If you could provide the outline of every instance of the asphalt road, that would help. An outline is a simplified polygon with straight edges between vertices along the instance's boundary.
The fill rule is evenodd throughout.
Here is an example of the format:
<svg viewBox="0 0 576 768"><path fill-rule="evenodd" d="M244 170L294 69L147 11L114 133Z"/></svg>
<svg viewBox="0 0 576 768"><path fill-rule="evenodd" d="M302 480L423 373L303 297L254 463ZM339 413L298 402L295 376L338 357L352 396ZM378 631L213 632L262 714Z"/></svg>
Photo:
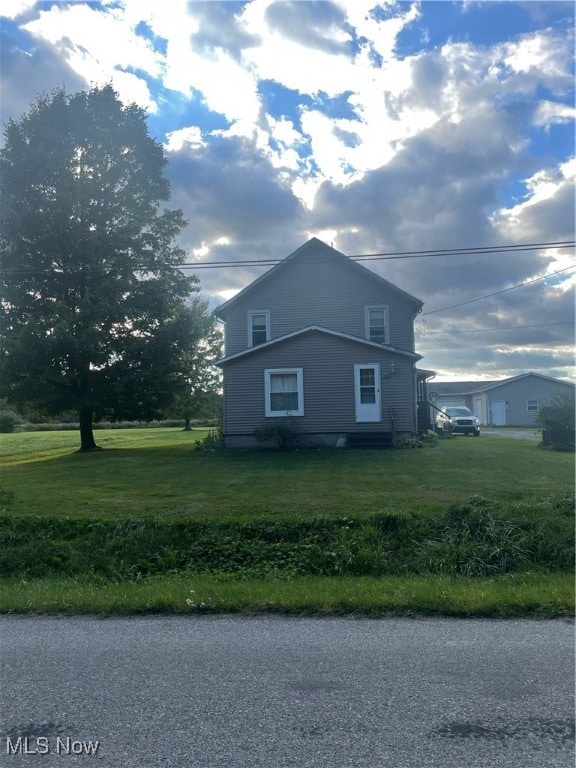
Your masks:
<svg viewBox="0 0 576 768"><path fill-rule="evenodd" d="M106 619L0 617L1 705L0 766L14 768L73 766L128 768L272 768L296 767L357 768L573 768L574 716L573 624L567 621L403 619L388 620L212 617Z"/></svg>

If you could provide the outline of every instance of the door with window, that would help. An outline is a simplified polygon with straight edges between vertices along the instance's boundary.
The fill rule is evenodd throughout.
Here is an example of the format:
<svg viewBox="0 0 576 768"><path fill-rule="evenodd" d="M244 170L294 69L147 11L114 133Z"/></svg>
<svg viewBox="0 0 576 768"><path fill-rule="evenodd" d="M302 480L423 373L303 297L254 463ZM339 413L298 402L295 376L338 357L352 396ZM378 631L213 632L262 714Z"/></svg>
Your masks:
<svg viewBox="0 0 576 768"><path fill-rule="evenodd" d="M354 366L355 386L355 414L356 422L381 422L381 399L380 364L357 364Z"/></svg>

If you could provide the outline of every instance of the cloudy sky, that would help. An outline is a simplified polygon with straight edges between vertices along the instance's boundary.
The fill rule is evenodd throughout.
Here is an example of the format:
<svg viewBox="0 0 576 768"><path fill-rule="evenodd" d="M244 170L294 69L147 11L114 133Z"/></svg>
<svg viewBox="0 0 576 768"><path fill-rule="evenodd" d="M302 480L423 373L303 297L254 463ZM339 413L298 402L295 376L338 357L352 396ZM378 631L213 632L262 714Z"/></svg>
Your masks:
<svg viewBox="0 0 576 768"><path fill-rule="evenodd" d="M531 371L566 378L574 373L574 248L557 246L515 250L510 246L573 242L576 163L574 141L574 2L376 2L372 0L299 1L275 0L230 1L142 0L61 1L1 0L1 119L20 116L41 92L63 85L70 91L111 81L124 102L136 102L149 110L149 132L166 147L173 190L172 206L182 208L190 224L181 237L191 263L221 262L238 266L197 267L204 294L216 303L228 298L267 269L249 262L282 259L314 235L351 256L457 250L461 253L369 260L362 263L424 301L424 310L417 320L417 349L424 357L421 366L438 371L438 379L497 378Z"/></svg>

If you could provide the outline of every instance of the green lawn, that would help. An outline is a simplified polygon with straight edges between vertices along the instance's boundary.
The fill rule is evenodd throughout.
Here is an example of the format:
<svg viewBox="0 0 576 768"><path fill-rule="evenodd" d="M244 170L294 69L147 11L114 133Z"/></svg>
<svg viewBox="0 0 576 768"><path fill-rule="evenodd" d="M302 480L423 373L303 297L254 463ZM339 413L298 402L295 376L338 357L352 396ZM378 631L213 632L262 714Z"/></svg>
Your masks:
<svg viewBox="0 0 576 768"><path fill-rule="evenodd" d="M77 432L20 433L0 436L0 483L0 611L134 613L156 611L268 611L322 613L563 616L573 614L573 455L544 451L533 442L503 438L450 438L428 448L385 451L307 450L288 452L199 450L198 442L209 430L154 429L98 430L97 441L105 450L89 454L77 454Z"/></svg>
<svg viewBox="0 0 576 768"><path fill-rule="evenodd" d="M458 437L441 441L433 448L375 452L326 450L283 453L250 451L246 452L214 452L197 450L196 440L206 434L206 430L156 429L134 430L102 430L97 433L98 444L107 449L93 454L76 454L77 433L22 433L1 436L1 488L14 495L9 514L111 516L176 515L195 519L287 515L348 515L387 509L437 511L448 504L477 494L508 502L521 501L553 493L574 491L573 455L540 450L535 443L518 440Z"/></svg>

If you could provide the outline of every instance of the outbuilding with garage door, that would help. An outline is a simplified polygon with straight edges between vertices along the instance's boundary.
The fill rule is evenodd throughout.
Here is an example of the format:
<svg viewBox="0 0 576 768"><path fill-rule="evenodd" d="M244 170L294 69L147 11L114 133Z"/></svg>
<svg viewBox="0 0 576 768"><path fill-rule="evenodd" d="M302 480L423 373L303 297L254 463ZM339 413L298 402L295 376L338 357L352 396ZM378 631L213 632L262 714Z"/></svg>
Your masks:
<svg viewBox="0 0 576 768"><path fill-rule="evenodd" d="M474 412L483 426L532 426L541 407L556 394L566 388L574 388L574 384L568 381L554 378L533 372L529 372L503 380L446 382L430 381L428 387L433 419L436 410L451 407L465 406Z"/></svg>

